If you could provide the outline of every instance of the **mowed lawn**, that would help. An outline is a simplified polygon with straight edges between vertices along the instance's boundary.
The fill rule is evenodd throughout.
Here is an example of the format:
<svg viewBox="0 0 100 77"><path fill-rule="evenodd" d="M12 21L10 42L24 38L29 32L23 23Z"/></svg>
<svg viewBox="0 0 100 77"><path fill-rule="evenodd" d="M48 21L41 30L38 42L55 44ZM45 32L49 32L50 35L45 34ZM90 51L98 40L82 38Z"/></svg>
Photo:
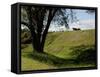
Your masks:
<svg viewBox="0 0 100 77"><path fill-rule="evenodd" d="M90 47L94 47L95 43L95 30L82 30L80 31L74 31L58 32L52 32L48 33L45 44L44 51L45 52L48 54L52 55L59 58L66 60L70 60L73 59L71 60L77 59L78 54L83 50L86 49L86 50L90 48ZM58 66L43 62L35 59L29 56L28 54L34 54L32 46L32 44L27 44L27 47L21 50L21 67L22 65L21 69L22 71L33 70L49 69L53 69L64 68L64 67L68 68L72 68L87 67L94 67L95 65L95 63L86 63L82 62L84 63L73 64L67 63L59 67Z"/></svg>

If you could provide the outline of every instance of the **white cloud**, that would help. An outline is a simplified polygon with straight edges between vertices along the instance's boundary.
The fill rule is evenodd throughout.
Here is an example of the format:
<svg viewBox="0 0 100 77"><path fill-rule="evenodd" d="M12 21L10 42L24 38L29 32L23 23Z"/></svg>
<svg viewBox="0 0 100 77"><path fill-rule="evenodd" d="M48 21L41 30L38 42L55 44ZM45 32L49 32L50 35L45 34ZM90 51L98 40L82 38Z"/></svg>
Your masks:
<svg viewBox="0 0 100 77"><path fill-rule="evenodd" d="M61 26L57 25L52 25L54 24L50 25L49 31L53 32L53 31L57 32L58 31L66 31L66 29L64 25Z"/></svg>
<svg viewBox="0 0 100 77"><path fill-rule="evenodd" d="M77 28L81 28L82 30L87 29L95 29L95 20L93 19L88 19L84 20L80 20L79 22L75 22L71 24L69 24L70 29L74 28L73 27Z"/></svg>
<svg viewBox="0 0 100 77"><path fill-rule="evenodd" d="M69 26L70 29L68 30L70 31L74 30L71 28L80 28L81 30L90 29L95 29L95 20L93 19L87 19L85 20L81 20L78 22L70 23ZM53 25L50 25L49 31L66 31L67 30L64 25L62 26L51 24ZM27 29L29 28L24 25L21 25L21 29L27 28Z"/></svg>
<svg viewBox="0 0 100 77"><path fill-rule="evenodd" d="M80 20L79 22L69 23L69 29L70 27L69 31L70 31L74 30L71 28L80 28L82 30L91 29L95 29L95 19L86 19L84 20ZM49 31L66 31L66 30L65 26L63 26L59 27L58 25L54 25L52 24L49 29Z"/></svg>

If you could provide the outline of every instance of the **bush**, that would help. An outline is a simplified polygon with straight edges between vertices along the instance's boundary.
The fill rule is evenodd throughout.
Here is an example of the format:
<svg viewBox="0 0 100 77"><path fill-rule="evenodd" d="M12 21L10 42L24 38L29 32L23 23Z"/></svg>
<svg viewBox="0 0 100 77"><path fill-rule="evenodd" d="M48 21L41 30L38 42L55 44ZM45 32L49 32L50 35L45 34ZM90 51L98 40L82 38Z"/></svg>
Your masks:
<svg viewBox="0 0 100 77"><path fill-rule="evenodd" d="M24 31L21 32L21 43L23 44L27 44L31 43L32 40L31 35L29 31L24 30Z"/></svg>
<svg viewBox="0 0 100 77"><path fill-rule="evenodd" d="M81 45L82 46L78 46L71 49L73 49L73 53L72 51L71 55L77 57L75 58L78 63L91 63L96 62L96 53L95 46L91 45L93 46L89 46Z"/></svg>

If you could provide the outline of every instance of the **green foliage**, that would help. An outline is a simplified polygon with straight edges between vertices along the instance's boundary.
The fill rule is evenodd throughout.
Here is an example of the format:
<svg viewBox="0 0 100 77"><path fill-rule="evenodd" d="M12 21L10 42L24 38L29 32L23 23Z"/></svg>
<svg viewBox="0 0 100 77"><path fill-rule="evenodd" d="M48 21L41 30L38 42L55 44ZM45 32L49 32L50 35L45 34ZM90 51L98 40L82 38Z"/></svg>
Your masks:
<svg viewBox="0 0 100 77"><path fill-rule="evenodd" d="M22 49L27 47L27 44L31 43L31 35L28 29L22 29L21 32L21 49Z"/></svg>
<svg viewBox="0 0 100 77"><path fill-rule="evenodd" d="M74 56L79 64L81 62L88 63L96 62L96 53L95 46L94 45L90 46L80 45L82 46L76 46L71 48L73 51L70 55Z"/></svg>

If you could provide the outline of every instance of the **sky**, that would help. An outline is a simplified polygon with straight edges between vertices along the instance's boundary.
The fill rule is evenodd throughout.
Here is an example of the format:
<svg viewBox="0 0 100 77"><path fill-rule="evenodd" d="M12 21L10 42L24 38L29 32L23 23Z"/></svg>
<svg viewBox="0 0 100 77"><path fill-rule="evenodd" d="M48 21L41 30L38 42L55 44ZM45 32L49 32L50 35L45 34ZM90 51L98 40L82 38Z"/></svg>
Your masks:
<svg viewBox="0 0 100 77"><path fill-rule="evenodd" d="M75 14L78 20L77 22L76 22L71 23L70 21L69 26L69 30L72 30L72 28L80 28L82 30L91 29L95 29L95 13L90 14L86 13L86 10L84 10L74 9ZM49 31L58 31L63 29L66 30L64 28L66 27L61 28L63 27L59 28L56 26L55 26L52 24L49 29Z"/></svg>
<svg viewBox="0 0 100 77"><path fill-rule="evenodd" d="M75 11L75 16L77 17L78 21L76 22L71 23L73 22L69 22L69 29L67 29L68 31L72 31L73 29L71 28L80 28L82 30L91 29L95 29L95 13L90 14L86 13L86 10L80 9L73 9L74 13ZM66 30L65 26L63 25L62 24L60 28L58 25L52 24L51 23L49 30L50 31L66 31ZM26 27L22 25L21 28L25 28ZM67 10L69 10L68 8ZM22 17L21 16L21 18L22 18Z"/></svg>

